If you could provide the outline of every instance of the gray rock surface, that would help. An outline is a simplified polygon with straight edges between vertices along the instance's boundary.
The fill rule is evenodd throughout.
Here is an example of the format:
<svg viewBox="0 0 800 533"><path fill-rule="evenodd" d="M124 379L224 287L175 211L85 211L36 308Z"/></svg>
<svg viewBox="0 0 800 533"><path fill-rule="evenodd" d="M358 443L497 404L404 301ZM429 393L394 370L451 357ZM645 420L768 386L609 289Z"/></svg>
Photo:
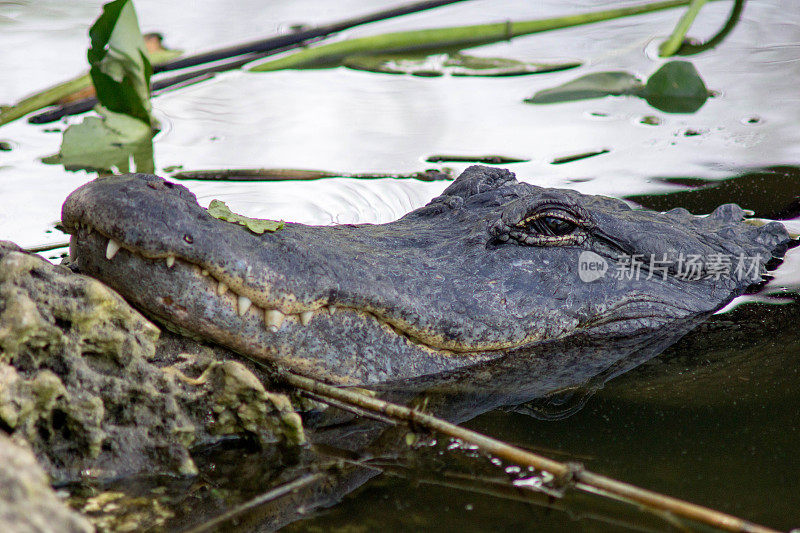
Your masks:
<svg viewBox="0 0 800 533"><path fill-rule="evenodd" d="M0 523L5 533L49 532L56 531L64 533L81 533L95 531L90 523L60 500L49 484L47 476L38 464L34 455L28 447L15 443L0 431Z"/></svg>

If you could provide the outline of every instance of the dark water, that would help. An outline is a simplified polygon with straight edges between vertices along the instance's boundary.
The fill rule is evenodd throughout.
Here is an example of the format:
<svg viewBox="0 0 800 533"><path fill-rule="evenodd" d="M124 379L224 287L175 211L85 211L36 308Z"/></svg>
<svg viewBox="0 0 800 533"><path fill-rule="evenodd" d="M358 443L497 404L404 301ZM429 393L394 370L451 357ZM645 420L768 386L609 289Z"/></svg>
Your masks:
<svg viewBox="0 0 800 533"><path fill-rule="evenodd" d="M690 58L715 96L693 115L667 114L651 108L643 100L619 97L543 106L521 103L535 92L591 72L626 69L644 78L658 68L657 45L673 29L679 10L527 37L478 49L477 54L529 60L583 60L581 69L545 75L498 79L414 78L335 69L264 74L233 73L153 100L164 130L154 140L157 173L179 164L184 169L278 167L307 168L349 172L412 172L433 168L463 169L467 163L428 163L432 154L497 155L524 160L507 166L532 183L621 197L658 211L680 206L705 214L721 203L735 202L754 211L757 217L783 220L796 233L800 211L800 11L792 0L749 0L739 25L718 48ZM580 461L591 470L782 529L800 528L800 302L800 255L795 248L762 292L741 298L656 357L606 382L594 380L514 409L495 408L463 417L468 427L560 460ZM382 436L391 455L382 465L386 473L355 471L327 492L326 509L313 508L321 499L300 494L247 514L237 526L311 531L427 528L432 530L671 531L677 525L625 504L574 492L557 501L532 491L508 490L509 481L521 475L513 468L444 440L407 447L403 430ZM193 480L130 480L105 487L158 502L168 513L141 504L157 528L180 529L206 520L272 487L302 475L322 459L346 465L340 434L335 448L293 457L262 454L237 445L199 452L202 475ZM436 196L447 184L392 180L363 181L334 179L310 183L186 183L206 203L215 197L250 215L315 223L377 222L390 220ZM63 239L53 228L64 196L93 175L41 164L39 158L56 152L64 124L36 127L20 122L0 128L0 140L11 142L12 152L0 152L0 237L31 245ZM4 53L0 68L20 75L0 81L0 100L8 101L77 73L83 66L85 30L99 11L99 2L26 2L0 7L0 42L5 50L27 48L28 58ZM388 2L307 2L169 3L136 1L144 30L160 29L174 48L205 49L255 38L298 22L319 23L377 9ZM610 1L530 2L482 0L352 30L347 37L384 31L551 16L622 4ZM716 2L704 8L690 34L705 39L723 24L731 3ZM589 152L604 153L557 166L551 161ZM61 49L65 59L53 60L52 47Z"/></svg>

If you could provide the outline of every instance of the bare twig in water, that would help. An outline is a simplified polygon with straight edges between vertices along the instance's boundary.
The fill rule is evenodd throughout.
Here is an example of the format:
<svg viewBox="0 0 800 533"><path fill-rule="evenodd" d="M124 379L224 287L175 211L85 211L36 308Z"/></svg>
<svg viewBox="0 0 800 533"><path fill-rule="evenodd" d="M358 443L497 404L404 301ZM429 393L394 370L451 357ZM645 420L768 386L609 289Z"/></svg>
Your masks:
<svg viewBox="0 0 800 533"><path fill-rule="evenodd" d="M405 422L414 427L423 427L475 445L482 451L518 465L530 466L554 475L563 488L573 487L583 491L635 503L655 511L671 513L676 516L693 520L727 531L754 533L777 533L775 530L708 508L619 481L584 469L580 465L555 461L448 422L415 409L391 403L350 390L328 385L316 380L287 372L282 375L286 382L299 389L313 393L324 398L331 398L336 401L379 413L384 416Z"/></svg>
<svg viewBox="0 0 800 533"><path fill-rule="evenodd" d="M61 242L50 244L35 246L23 249L27 252L32 253L38 253L55 250L55 249L64 248L69 246L69 241L64 241L66 242Z"/></svg>
<svg viewBox="0 0 800 533"><path fill-rule="evenodd" d="M287 495L320 481L329 474L319 472L306 474L292 481L279 486L248 501L243 504L237 506L229 511L210 520L204 523L185 531L184 533L201 533L211 531L216 531L221 526L248 511Z"/></svg>

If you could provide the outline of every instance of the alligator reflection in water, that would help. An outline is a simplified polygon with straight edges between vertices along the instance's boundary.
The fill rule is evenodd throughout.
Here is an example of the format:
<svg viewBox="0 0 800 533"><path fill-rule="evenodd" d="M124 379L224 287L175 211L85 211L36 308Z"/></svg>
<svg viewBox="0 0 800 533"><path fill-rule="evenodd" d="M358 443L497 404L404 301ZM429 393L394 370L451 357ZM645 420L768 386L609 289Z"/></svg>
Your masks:
<svg viewBox="0 0 800 533"><path fill-rule="evenodd" d="M417 477L424 472L432 449L449 455L441 470L428 476L428 482L444 483L449 474L460 470L467 477L492 476L506 479L506 488L515 491L514 479L527 480L536 474L523 470L516 476L509 476L496 463L447 450L459 447L457 443L438 443L425 437L423 445L415 448L408 445L408 429L403 426L390 426L369 418L357 417L334 407L305 414L309 438L314 444L314 453L289 466L264 461L257 455L237 456L235 461L221 459L232 452L223 450L208 454L206 459L225 472L207 474L226 491L232 491L242 500L267 491L270 486L298 478L310 472L326 471L325 477L302 489L236 517L240 527L250 526L256 530L272 530L311 516L313 511L333 505L381 472L391 472ZM637 335L600 338L592 335L578 335L541 344L530 352L511 354L466 370L455 370L445 374L395 382L378 386L381 396L389 400L423 406L426 411L456 423L464 423L499 406L536 411L533 416L541 416L542 407L554 395L570 389L583 400L609 380L653 358L674 343L706 317L696 317L691 320L676 322L665 328L644 330ZM214 518L197 515L196 509L215 507L194 502L190 513L183 502L175 505L176 517L169 526L180 528ZM558 506L545 482L539 491L520 493L516 495L539 505ZM629 519L637 522L652 520L628 509ZM580 504L591 508L600 502L583 500ZM570 415L582 404L569 408ZM341 463L334 469L330 469L331 463Z"/></svg>

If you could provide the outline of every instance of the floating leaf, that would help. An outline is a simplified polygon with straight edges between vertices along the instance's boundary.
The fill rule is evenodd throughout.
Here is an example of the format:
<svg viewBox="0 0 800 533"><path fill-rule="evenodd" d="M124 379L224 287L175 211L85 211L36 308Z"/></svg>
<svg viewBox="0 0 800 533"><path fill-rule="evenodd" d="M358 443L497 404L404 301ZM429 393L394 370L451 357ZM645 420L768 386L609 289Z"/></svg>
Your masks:
<svg viewBox="0 0 800 533"><path fill-rule="evenodd" d="M527 103L542 104L556 103L613 96L636 94L644 88L642 83L635 75L622 71L613 71L589 74L556 87L539 91L532 97L524 101Z"/></svg>
<svg viewBox="0 0 800 533"><path fill-rule="evenodd" d="M700 109L709 96L709 92L698 72L691 63L684 61L672 61L665 64L650 76L646 84L642 84L634 75L623 71L604 72L590 74L553 88L539 91L531 98L525 100L526 103L541 104L555 103L610 96L629 95L644 98L653 107L669 113L692 113Z"/></svg>
<svg viewBox="0 0 800 533"><path fill-rule="evenodd" d="M215 218L242 225L252 232L260 235L266 231L273 232L282 229L285 224L281 221L249 218L232 212L224 202L215 199L211 201L208 209L208 213Z"/></svg>
<svg viewBox="0 0 800 533"><path fill-rule="evenodd" d="M91 45L87 55L91 67L90 74L97 93L98 101L111 111L132 116L149 125L153 125L150 101L150 79L152 71L144 39L141 34L136 13L130 0L115 0L104 5L102 14L90 29Z"/></svg>
<svg viewBox="0 0 800 533"><path fill-rule="evenodd" d="M353 69L392 74L409 74L419 76L441 76L447 74L455 76L507 76L524 75L568 69L580 66L580 62L551 63L532 63L509 59L477 57L458 53L452 54L443 53L434 55L414 54L358 55L346 58L342 64Z"/></svg>
<svg viewBox="0 0 800 533"><path fill-rule="evenodd" d="M130 172L135 169L140 172L153 172L154 168L151 127L138 119L98 107L99 117L86 117L81 123L69 126L63 135L61 147L58 154L42 159L45 164L61 164L68 170L85 170Z"/></svg>
<svg viewBox="0 0 800 533"><path fill-rule="evenodd" d="M693 113L703 106L709 95L708 89L692 63L685 61L671 61L664 65L651 75L644 88L641 96L645 98L650 105L660 110L671 113Z"/></svg>

